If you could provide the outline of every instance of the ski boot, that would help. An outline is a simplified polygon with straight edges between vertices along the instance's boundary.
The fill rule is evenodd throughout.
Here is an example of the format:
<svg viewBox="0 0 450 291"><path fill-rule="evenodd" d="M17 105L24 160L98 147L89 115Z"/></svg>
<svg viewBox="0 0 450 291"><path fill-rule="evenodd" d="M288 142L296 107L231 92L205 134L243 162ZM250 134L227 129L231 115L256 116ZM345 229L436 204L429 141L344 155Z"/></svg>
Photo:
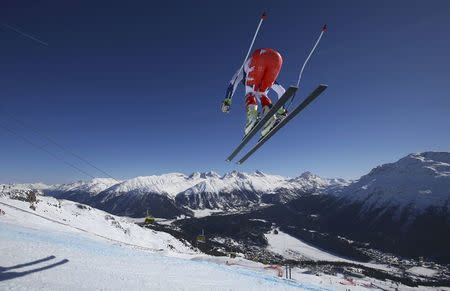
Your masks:
<svg viewBox="0 0 450 291"><path fill-rule="evenodd" d="M288 112L287 111L284 107L281 107L274 116L269 119L265 124L261 132L261 136L260 140L263 138L276 126L286 117ZM267 106L263 108L263 115L271 109Z"/></svg>
<svg viewBox="0 0 450 291"><path fill-rule="evenodd" d="M287 109L283 106L277 111L276 116L279 121L282 121L288 114L288 113Z"/></svg>
<svg viewBox="0 0 450 291"><path fill-rule="evenodd" d="M244 136L246 136L254 127L258 122L259 120L259 116L257 108L257 105L248 105L247 108L247 119L245 128L244 132Z"/></svg>

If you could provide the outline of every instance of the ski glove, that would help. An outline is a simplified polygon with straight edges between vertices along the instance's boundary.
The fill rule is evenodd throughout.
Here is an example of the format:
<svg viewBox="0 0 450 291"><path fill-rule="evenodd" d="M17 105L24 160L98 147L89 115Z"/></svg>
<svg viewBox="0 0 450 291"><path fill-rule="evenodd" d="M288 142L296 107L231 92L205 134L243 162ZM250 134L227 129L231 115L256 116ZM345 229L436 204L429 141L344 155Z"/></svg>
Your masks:
<svg viewBox="0 0 450 291"><path fill-rule="evenodd" d="M232 99L230 98L225 98L222 104L222 108L221 106L222 112L227 113L229 113L231 107Z"/></svg>

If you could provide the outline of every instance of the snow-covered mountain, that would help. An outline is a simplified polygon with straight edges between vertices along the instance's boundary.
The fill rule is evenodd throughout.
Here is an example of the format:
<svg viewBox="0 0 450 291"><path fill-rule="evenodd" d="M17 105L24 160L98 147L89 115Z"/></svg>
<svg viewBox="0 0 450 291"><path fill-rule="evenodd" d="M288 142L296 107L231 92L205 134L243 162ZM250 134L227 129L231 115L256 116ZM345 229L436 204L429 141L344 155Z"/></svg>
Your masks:
<svg viewBox="0 0 450 291"><path fill-rule="evenodd" d="M51 189L55 191L68 192L83 192L87 193L91 195L95 195L111 187L119 182L111 178L97 178L87 181L79 181L67 184L54 185L44 188L40 189Z"/></svg>
<svg viewBox="0 0 450 291"><path fill-rule="evenodd" d="M140 195L148 193L153 193L165 195L171 198L175 197L177 194L194 185L204 180L204 176L191 175L190 177L180 173L170 173L168 174L136 177L116 184L108 189L108 193L114 196L119 196L125 193L129 193L131 192L137 195Z"/></svg>
<svg viewBox="0 0 450 291"><path fill-rule="evenodd" d="M79 202L84 202L89 201L92 197L105 190L118 183L119 182L115 180L110 178L96 178L91 180L85 181L77 181L72 183L66 184L60 184L39 188L47 193L51 193L55 197L63 199L68 199L73 200Z"/></svg>
<svg viewBox="0 0 450 291"><path fill-rule="evenodd" d="M244 173L233 171L222 176L214 172L197 172L187 175L180 173L172 173L160 175L143 176L121 181L105 178L99 178L88 181L79 181L73 183L38 187L47 194L57 198L68 199L88 204L93 206L120 215L137 216L144 216L148 210L154 215L160 217L173 217L184 214L192 214L192 211L209 209L214 210L230 210L244 209L250 206L258 206L263 203L284 203L306 193L316 192L333 185L347 185L346 181L338 179L325 179L308 172L294 178L288 178L276 175L271 175L258 171L254 173Z"/></svg>
<svg viewBox="0 0 450 291"><path fill-rule="evenodd" d="M199 210L241 210L268 204L286 203L305 194L318 193L329 193L341 199L363 205L363 210L388 209L394 207L400 210L407 209L412 213L423 211L431 206L438 207L449 207L450 195L450 153L442 152L426 152L411 154L394 163L378 166L369 173L353 183L340 179L325 179L308 172L293 178L271 175L258 171L251 173L244 173L235 171L221 175L214 172L185 174L179 173L170 173L161 175L143 176L121 181L105 178L99 178L88 181L82 181L66 184L48 186L41 184L29 184L21 186L39 189L52 196L82 202L118 215L145 216L147 209L155 216L170 218L185 214L189 215Z"/></svg>
<svg viewBox="0 0 450 291"><path fill-rule="evenodd" d="M179 205L185 205L192 209L227 209L263 203L275 203L286 202L302 194L317 191L335 183L335 180L324 179L307 172L296 178L287 178L275 175L269 175L259 171L252 174L244 173L234 171L223 176L224 177L213 176L200 182L177 195L176 200Z"/></svg>
<svg viewBox="0 0 450 291"><path fill-rule="evenodd" d="M347 186L330 188L325 191L333 195L321 195L327 198L320 201L316 211L319 218L315 223L327 231L358 241L370 242L373 247L405 256L417 257L422 256L446 263L450 262L450 253L448 247L450 243L450 152L424 152L409 155L395 162L382 165L375 168L366 175ZM301 209L300 201L297 205Z"/></svg>
<svg viewBox="0 0 450 291"><path fill-rule="evenodd" d="M408 207L411 211L421 212L430 207L450 207L450 153L446 152L422 152L408 155L394 163L390 163L379 166L375 168L369 173L350 185L334 192L337 195L349 200L362 203L365 209L397 207L401 210Z"/></svg>

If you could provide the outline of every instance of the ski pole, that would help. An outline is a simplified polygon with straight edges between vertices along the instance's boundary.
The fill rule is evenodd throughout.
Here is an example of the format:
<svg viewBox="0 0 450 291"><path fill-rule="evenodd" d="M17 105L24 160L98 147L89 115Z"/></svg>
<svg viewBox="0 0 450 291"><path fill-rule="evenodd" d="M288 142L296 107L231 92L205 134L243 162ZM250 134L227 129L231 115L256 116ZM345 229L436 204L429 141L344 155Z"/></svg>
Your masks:
<svg viewBox="0 0 450 291"><path fill-rule="evenodd" d="M243 69L245 65L245 61L246 62L249 55L253 46L257 36L260 28L264 19L267 17L266 12L263 12L263 13L259 22L256 30L252 40L251 44L245 57L241 67L240 67L239 71Z"/></svg>
<svg viewBox="0 0 450 291"><path fill-rule="evenodd" d="M315 44L309 54L302 66L297 83L297 87L299 86L302 76L304 70L310 58L314 52L320 41L325 31L326 33L327 29L327 25L325 24L322 29L320 34Z"/></svg>
<svg viewBox="0 0 450 291"><path fill-rule="evenodd" d="M316 48L321 40L321 39L323 35L327 30L327 24L325 24L322 28L321 32L318 38L310 52L303 64L299 74L299 75L296 87L297 86L298 88L303 74L303 72L309 60L316 49ZM294 95L291 100L288 107L290 107L295 97L295 95Z"/></svg>

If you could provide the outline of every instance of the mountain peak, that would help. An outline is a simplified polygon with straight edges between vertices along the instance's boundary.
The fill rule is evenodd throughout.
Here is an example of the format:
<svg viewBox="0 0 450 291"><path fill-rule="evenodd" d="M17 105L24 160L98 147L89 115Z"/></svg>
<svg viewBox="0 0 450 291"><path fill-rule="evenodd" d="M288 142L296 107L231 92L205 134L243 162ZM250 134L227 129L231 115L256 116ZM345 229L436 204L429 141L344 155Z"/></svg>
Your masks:
<svg viewBox="0 0 450 291"><path fill-rule="evenodd" d="M203 178L201 179L214 178L220 178L220 175L217 173L213 171L209 171L207 172L193 172L190 176L189 174L189 179L196 179Z"/></svg>
<svg viewBox="0 0 450 291"><path fill-rule="evenodd" d="M309 171L305 171L307 172L302 173L299 177L306 179L309 179L318 177L318 176Z"/></svg>
<svg viewBox="0 0 450 291"><path fill-rule="evenodd" d="M194 172L189 175L189 179L196 179L200 177L202 173L198 172Z"/></svg>
<svg viewBox="0 0 450 291"><path fill-rule="evenodd" d="M256 170L255 173L255 175L263 177L267 176L266 175L266 174L259 170Z"/></svg>
<svg viewBox="0 0 450 291"><path fill-rule="evenodd" d="M235 170L232 171L224 174L225 175L221 178L231 178L236 177L241 173Z"/></svg>
<svg viewBox="0 0 450 291"><path fill-rule="evenodd" d="M450 152L439 152L427 151L429 152L414 153L407 156L406 158L412 158L417 159L422 161L426 161L426 160L438 162L443 163L450 164Z"/></svg>
<svg viewBox="0 0 450 291"><path fill-rule="evenodd" d="M450 176L450 153L444 152L424 152L422 153L416 153L410 154L392 163L388 163L378 166L373 169L366 175L360 178L360 180L378 176L376 177L384 176L394 178L397 176L414 177L415 180L419 179L425 179L430 176Z"/></svg>
<svg viewBox="0 0 450 291"><path fill-rule="evenodd" d="M209 172L205 172L201 174L201 177L204 178L220 178L220 175L217 173L213 171L207 171Z"/></svg>

